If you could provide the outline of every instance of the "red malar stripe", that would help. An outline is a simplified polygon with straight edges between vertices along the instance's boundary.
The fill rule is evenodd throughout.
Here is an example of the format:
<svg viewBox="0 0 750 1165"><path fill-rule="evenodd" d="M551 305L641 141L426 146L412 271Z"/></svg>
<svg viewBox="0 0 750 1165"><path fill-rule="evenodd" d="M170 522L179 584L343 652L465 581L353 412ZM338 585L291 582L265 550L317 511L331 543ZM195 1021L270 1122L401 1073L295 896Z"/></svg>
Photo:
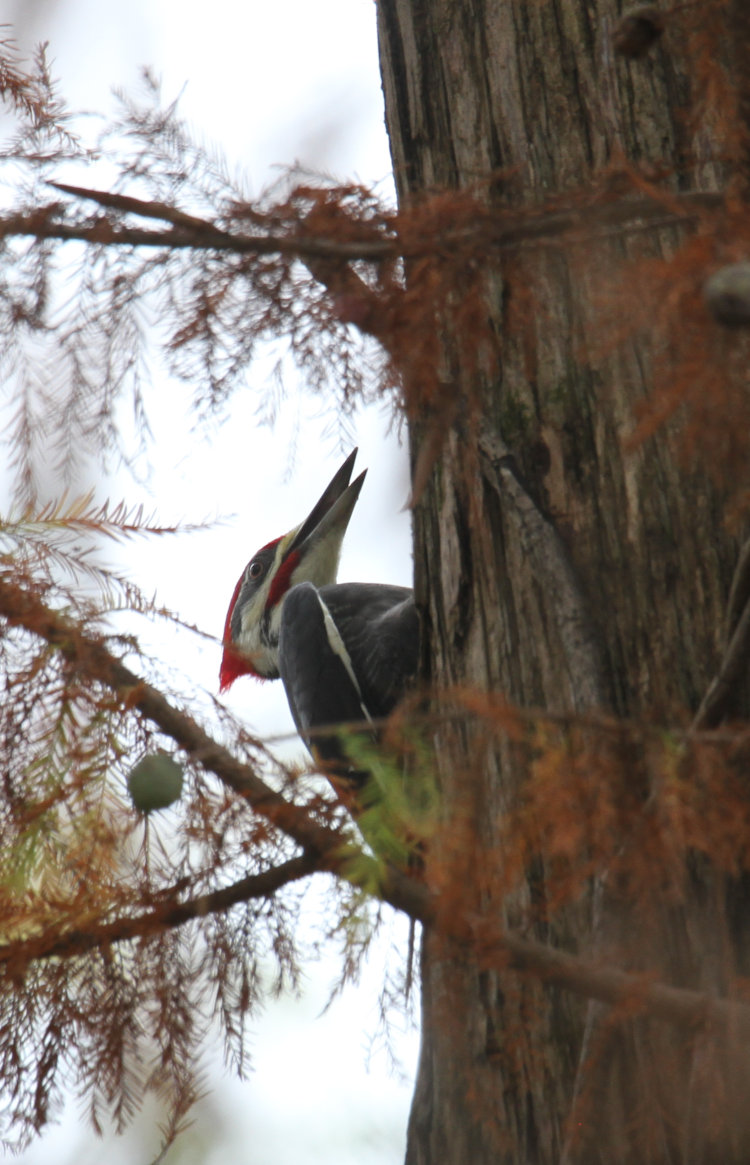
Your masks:
<svg viewBox="0 0 750 1165"><path fill-rule="evenodd" d="M300 559L299 551L292 551L281 564L276 575L272 581L266 606L272 609L283 597L289 588L292 573L298 564Z"/></svg>

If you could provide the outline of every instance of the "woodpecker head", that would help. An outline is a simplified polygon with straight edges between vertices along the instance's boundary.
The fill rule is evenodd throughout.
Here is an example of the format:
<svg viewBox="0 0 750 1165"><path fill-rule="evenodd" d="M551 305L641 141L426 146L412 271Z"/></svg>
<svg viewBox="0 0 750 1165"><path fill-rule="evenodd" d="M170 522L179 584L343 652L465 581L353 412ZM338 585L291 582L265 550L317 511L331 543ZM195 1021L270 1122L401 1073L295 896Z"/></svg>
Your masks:
<svg viewBox="0 0 750 1165"><path fill-rule="evenodd" d="M278 642L283 601L290 589L299 582L311 581L316 587L335 582L343 538L366 474L366 470L349 484L357 450L355 449L340 468L302 525L263 547L252 557L235 587L226 618L223 641L224 648L220 670L220 690L225 692L240 675L250 674L260 678L278 678Z"/></svg>

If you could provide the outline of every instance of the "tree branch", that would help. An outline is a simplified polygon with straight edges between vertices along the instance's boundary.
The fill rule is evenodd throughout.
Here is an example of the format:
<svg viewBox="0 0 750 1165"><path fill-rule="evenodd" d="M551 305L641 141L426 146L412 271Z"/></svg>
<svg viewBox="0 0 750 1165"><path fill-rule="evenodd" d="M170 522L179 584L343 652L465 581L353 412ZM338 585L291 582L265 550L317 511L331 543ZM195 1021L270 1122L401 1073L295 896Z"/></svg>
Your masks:
<svg viewBox="0 0 750 1165"><path fill-rule="evenodd" d="M385 901L423 922L432 913L426 889L399 871L365 854L356 844L343 838L340 832L316 822L306 811L294 805L264 782L250 765L241 762L226 748L215 740L189 715L176 708L155 688L128 668L108 650L102 639L85 633L78 625L48 608L37 595L6 576L0 576L0 616L42 638L61 651L72 665L84 674L110 688L126 707L137 709L187 753L248 801L255 811L288 836L310 854L318 855L318 869L333 872L355 885L368 884Z"/></svg>
<svg viewBox="0 0 750 1165"><path fill-rule="evenodd" d="M29 214L0 216L0 238L17 236L119 246L164 248L168 250L190 249L199 250L213 250L243 254L270 255L283 254L297 258L320 257L341 261L362 260L380 260L399 256L398 246L387 240L339 241L305 235L279 234L248 235L227 232L201 220L193 220L201 225L186 226L191 216L182 216L182 224L167 230L159 230L118 225L102 214L92 222L69 224L58 221L59 206L52 203Z"/></svg>
<svg viewBox="0 0 750 1165"><path fill-rule="evenodd" d="M506 250L529 244L559 244L563 237L574 243L576 232L584 232L586 245L590 245L598 231L608 236L612 231L652 229L696 220L702 214L723 209L723 195L702 192L673 195L657 199L634 196L559 209L533 208L528 212L488 211L478 205L476 226L445 230L439 238L430 233L407 244L394 233L390 237L347 240L309 235L302 229L297 233L247 235L228 231L159 201L150 202L126 196L74 186L49 183L64 191L92 200L108 208L170 222L168 231L118 225L103 215L92 222L70 224L59 221L60 203L47 204L29 213L0 216L0 238L16 236L111 245L180 249L211 250L260 255L281 254L295 257L349 262L358 260L373 261L434 255L437 247L456 249L488 246Z"/></svg>
<svg viewBox="0 0 750 1165"><path fill-rule="evenodd" d="M30 939L15 948L14 957L23 958L74 955L101 943L119 941L164 925L181 923L199 915L201 908L225 909L240 898L270 894L281 884L317 870L331 872L356 885L368 885L373 895L420 922L432 924L442 933L497 964L533 975L582 996L607 1003L640 1004L643 1014L681 1026L736 1023L738 1031L750 1034L750 1006L712 998L703 993L650 982L642 976L595 964L509 932L496 934L494 919L469 925L462 910L441 914L439 899L428 886L369 857L332 829L322 826L265 784L249 766L238 761L184 713L173 707L160 693L110 654L102 641L84 633L80 627L47 608L39 597L7 578L0 576L0 615L12 625L23 627L60 650L74 667L113 690L126 706L138 709L166 735L247 800L256 811L302 846L304 854L260 875L253 875L232 887L132 919L115 920L86 930ZM0 954L10 955L6 945Z"/></svg>
<svg viewBox="0 0 750 1165"><path fill-rule="evenodd" d="M655 981L649 975L626 972L610 966L600 965L534 941L526 940L511 932L488 938L475 935L474 944L483 966L505 966L534 975L552 984L582 997L617 1006L621 1005L631 1019L635 1011L641 1015L667 1022L679 1027L697 1028L709 1025L724 1029L731 1029L734 1034L745 1039L750 1037L750 1006L690 989L672 987Z"/></svg>
<svg viewBox="0 0 750 1165"><path fill-rule="evenodd" d="M13 974L30 960L54 957L70 958L99 947L156 933L166 927L181 925L193 919L228 910L232 905L255 898L268 898L282 887L318 871L320 867L318 855L306 853L260 873L247 876L229 886L180 902L168 900L149 912L101 923L95 921L88 923L85 929L76 928L66 929L56 928L24 940L0 945L0 964L5 964Z"/></svg>

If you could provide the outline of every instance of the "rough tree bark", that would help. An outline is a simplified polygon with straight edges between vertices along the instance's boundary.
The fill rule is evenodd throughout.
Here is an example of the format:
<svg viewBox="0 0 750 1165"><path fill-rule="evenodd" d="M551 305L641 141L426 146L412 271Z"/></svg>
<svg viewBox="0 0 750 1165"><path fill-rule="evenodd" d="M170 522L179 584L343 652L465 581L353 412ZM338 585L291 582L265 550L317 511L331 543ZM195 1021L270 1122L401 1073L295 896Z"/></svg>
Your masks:
<svg viewBox="0 0 750 1165"><path fill-rule="evenodd" d="M445 335L445 374L457 402L481 392L481 424L464 423L459 402L427 486L415 509L416 587L428 634L427 680L438 689L458 685L504 693L519 705L556 711L606 708L618 714L666 721L697 707L718 661L725 604L738 548L721 523L720 501L699 472L687 472L667 431L627 454L621 438L633 425L633 403L649 394L652 358L646 338L602 352L594 289L595 277L637 255L668 256L680 239L674 227L590 242L584 266L563 249L530 250L514 257L509 290L498 279L489 311L502 342L501 368L478 384L457 363L450 335ZM688 135L689 64L678 29L641 61L614 60L609 39L621 5L609 0L378 0L379 38L387 123L400 203L432 189L461 189L493 174L482 195L497 206L531 205L578 186L616 160L672 166L674 191L714 188L720 180L711 166L680 165L701 150L700 136ZM408 1165L510 1163L749 1160L748 1133L730 1103L713 1123L684 1099L699 1095L707 1047L636 1023L607 1030L605 1015L551 990L484 969L428 932L423 946L423 1045L408 1138ZM675 981L716 987L702 960L702 943L717 941L704 906L666 919L640 920L637 943L615 890L599 896L598 908L612 918L592 924L593 898L568 911L551 932L547 924L527 922L527 907L546 892L540 872L523 893L497 902L498 915L556 941L597 948L627 965L653 968ZM498 823L518 781L511 756L470 728L446 725L438 735L439 775L446 817L465 825L473 841L465 873L485 907L493 890L479 885L476 864L499 847ZM581 1090L584 1037L586 1050L598 1039L597 1091L573 1137L569 1124L574 1098ZM507 304L527 276L535 288L532 317L514 332ZM428 424L415 417L411 429L412 455L417 462ZM444 855L460 878L459 857Z"/></svg>

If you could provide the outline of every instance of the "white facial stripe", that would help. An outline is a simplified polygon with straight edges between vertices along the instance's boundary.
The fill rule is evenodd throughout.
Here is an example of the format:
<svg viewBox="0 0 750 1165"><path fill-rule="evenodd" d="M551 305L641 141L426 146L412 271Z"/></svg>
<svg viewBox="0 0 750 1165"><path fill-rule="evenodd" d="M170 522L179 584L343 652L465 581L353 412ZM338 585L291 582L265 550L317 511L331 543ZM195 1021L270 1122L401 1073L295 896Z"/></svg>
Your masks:
<svg viewBox="0 0 750 1165"><path fill-rule="evenodd" d="M280 604L272 610L268 628L264 627L264 615L270 590L280 562L291 536L288 535L277 544L272 562L267 569L265 577L250 600L246 600L240 610L240 628L235 640L240 648L248 655L255 670L262 676L278 676L277 646L280 617ZM241 592L237 602L242 602L243 597Z"/></svg>
<svg viewBox="0 0 750 1165"><path fill-rule="evenodd" d="M278 641L285 593L268 609L269 594L288 548L298 532L299 526L282 538L276 545L272 562L251 598L245 600L239 612L239 627L234 639L249 657L260 676L278 676ZM311 581L315 587L335 582L344 530L330 532L320 540L313 539L305 546L302 558L289 579L289 589L301 581ZM361 703L361 694L342 640L327 609L322 604L326 620L326 626L332 650L342 659ZM244 601L241 592L237 602ZM366 710L362 704L363 713L369 718ZM255 556L262 556L263 550Z"/></svg>

